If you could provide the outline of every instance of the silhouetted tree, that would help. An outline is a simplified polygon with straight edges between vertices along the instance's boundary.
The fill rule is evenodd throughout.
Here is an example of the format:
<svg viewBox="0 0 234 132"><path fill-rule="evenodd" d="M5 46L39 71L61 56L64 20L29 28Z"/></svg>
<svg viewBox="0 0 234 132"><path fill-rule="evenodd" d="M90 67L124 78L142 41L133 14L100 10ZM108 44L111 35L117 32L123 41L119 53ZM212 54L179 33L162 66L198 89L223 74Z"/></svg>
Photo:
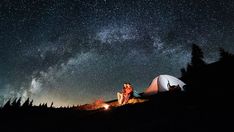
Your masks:
<svg viewBox="0 0 234 132"><path fill-rule="evenodd" d="M196 74L199 69L201 69L201 68L206 66L207 65L205 61L203 60L204 56L202 51L200 47L198 45L194 44L192 45L192 49L191 56L192 54L191 62L187 64L187 68L185 69L186 68L181 69L181 76L180 80L181 79L187 83L191 83L191 77L194 75L192 74Z"/></svg>
<svg viewBox="0 0 234 132"><path fill-rule="evenodd" d="M10 99L5 103L6 104L2 107L6 109L11 107L11 99Z"/></svg>
<svg viewBox="0 0 234 132"><path fill-rule="evenodd" d="M22 107L29 107L29 106L30 101L28 97L27 99L22 105Z"/></svg>
<svg viewBox="0 0 234 132"><path fill-rule="evenodd" d="M220 59L218 60L220 60L223 61L221 60L229 59L234 56L234 55L226 51L222 48L219 49Z"/></svg>
<svg viewBox="0 0 234 132"><path fill-rule="evenodd" d="M181 73L182 77L180 78L184 79L186 75L188 75L196 71L196 70L201 68L205 66L206 64L204 60L203 61L204 56L202 51L200 47L198 45L194 44L192 46L192 51L191 56L192 54L191 63L189 64L187 64L187 70L183 69L185 68L181 69Z"/></svg>
<svg viewBox="0 0 234 132"><path fill-rule="evenodd" d="M16 107L18 107L18 109L21 105L21 98L22 100L21 96L17 101L16 103Z"/></svg>
<svg viewBox="0 0 234 132"><path fill-rule="evenodd" d="M15 108L16 106L17 108L17 98L15 98L11 104L11 106Z"/></svg>
<svg viewBox="0 0 234 132"><path fill-rule="evenodd" d="M203 67L206 63L205 63L203 59L204 57L203 53L201 49L198 45L194 44L192 46L192 53L191 64L192 68L196 68L195 69Z"/></svg>
<svg viewBox="0 0 234 132"><path fill-rule="evenodd" d="M50 106L51 109L53 106L53 101Z"/></svg>
<svg viewBox="0 0 234 132"><path fill-rule="evenodd" d="M29 104L30 107L34 106L33 105L33 100L31 100Z"/></svg>
<svg viewBox="0 0 234 132"><path fill-rule="evenodd" d="M46 108L47 108L47 103L43 103L41 106L41 107Z"/></svg>

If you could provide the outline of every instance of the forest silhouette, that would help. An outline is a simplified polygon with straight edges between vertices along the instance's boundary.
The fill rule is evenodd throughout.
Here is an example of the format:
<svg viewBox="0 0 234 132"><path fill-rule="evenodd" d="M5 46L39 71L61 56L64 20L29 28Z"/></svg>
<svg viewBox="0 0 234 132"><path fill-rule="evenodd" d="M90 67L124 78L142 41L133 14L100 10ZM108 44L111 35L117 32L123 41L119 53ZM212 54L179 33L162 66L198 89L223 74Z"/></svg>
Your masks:
<svg viewBox="0 0 234 132"><path fill-rule="evenodd" d="M129 104L119 107L113 107L109 110L105 110L101 108L93 110L88 110L82 109L85 105L70 106L55 108L53 105L53 101L51 104L43 103L39 105L33 105L33 100L28 99L22 103L21 98L15 99L9 99L1 109L0 107L0 116L1 124L0 131L206 131L216 130L225 131L232 129L232 123L228 121L233 117L233 109L232 107L234 98L233 94L234 90L233 82L234 68L234 55L226 51L222 48L219 49L219 60L209 64L204 61L204 55L202 50L198 45L194 44L192 46L191 61L186 67L181 69L181 75L180 79L186 83L185 88L184 86L185 91L165 92L146 97L142 97L140 98L149 100L147 102L136 104Z"/></svg>

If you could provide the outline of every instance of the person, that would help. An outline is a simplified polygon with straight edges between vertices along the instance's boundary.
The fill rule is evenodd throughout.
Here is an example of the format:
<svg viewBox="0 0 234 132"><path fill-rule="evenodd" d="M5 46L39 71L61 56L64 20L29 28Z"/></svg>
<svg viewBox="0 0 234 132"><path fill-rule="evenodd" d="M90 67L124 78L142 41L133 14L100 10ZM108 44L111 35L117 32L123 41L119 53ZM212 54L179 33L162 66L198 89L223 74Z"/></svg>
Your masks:
<svg viewBox="0 0 234 132"><path fill-rule="evenodd" d="M118 92L117 94L118 102L120 105L123 105L127 103L129 99L133 96L133 88L131 84L129 83L124 83L122 90L122 92Z"/></svg>

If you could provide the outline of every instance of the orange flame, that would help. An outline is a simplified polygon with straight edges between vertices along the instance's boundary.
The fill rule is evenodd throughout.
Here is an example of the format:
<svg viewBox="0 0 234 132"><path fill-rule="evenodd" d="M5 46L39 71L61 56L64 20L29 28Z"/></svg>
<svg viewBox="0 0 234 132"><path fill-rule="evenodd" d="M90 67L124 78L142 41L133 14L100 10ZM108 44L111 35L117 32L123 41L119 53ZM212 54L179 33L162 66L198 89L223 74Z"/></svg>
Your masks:
<svg viewBox="0 0 234 132"><path fill-rule="evenodd" d="M103 104L104 109L107 110L108 110L110 105L106 104Z"/></svg>

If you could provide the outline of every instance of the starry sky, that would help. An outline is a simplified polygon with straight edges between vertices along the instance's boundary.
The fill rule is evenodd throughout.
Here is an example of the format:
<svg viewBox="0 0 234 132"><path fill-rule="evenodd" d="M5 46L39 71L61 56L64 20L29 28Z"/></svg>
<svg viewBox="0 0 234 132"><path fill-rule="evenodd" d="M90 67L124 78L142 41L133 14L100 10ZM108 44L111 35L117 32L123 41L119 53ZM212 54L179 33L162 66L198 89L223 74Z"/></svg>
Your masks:
<svg viewBox="0 0 234 132"><path fill-rule="evenodd" d="M107 100L116 98L116 92L120 91L124 82L131 82L135 90L142 93L152 80L152 79L160 74L167 74L180 77L180 69L186 66L191 57L191 46L193 42L197 44L203 49L206 62L212 62L218 60L218 48L223 47L226 51L234 52L234 0L170 0L0 0L0 106L10 98L20 97L24 100L28 97L34 100L34 104L38 104L44 102L50 103L53 101L55 106L63 106L89 103L96 99L101 98Z"/></svg>

